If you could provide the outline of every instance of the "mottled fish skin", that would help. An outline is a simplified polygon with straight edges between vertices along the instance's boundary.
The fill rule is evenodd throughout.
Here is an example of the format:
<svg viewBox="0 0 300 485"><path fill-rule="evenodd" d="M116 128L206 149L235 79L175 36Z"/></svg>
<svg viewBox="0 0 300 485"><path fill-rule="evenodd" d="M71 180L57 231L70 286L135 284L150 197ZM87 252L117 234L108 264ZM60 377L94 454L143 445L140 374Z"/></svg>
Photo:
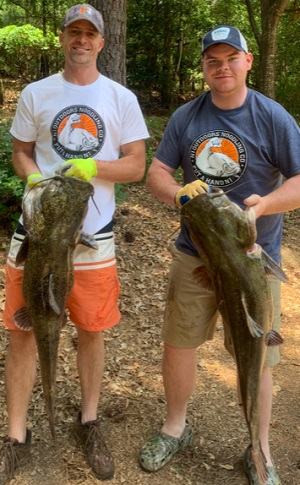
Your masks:
<svg viewBox="0 0 300 485"><path fill-rule="evenodd" d="M280 267L255 243L256 237L255 215L252 209L242 210L228 199L222 190L213 189L212 193L199 195L184 205L181 211L181 221L188 226L191 237L205 265L205 270L195 271L195 277L207 288L215 292L216 300L225 325L229 329L237 366L242 401L251 441L253 458L261 485L265 485L268 479L266 464L259 440L259 392L261 375L268 345L278 345L283 341L279 334L271 330L273 314L272 296L270 290L266 270L283 281L287 279Z"/></svg>
<svg viewBox="0 0 300 485"><path fill-rule="evenodd" d="M18 254L16 264L24 264L23 291L26 307L18 310L14 316L15 324L24 330L29 330L33 329L36 339L39 358L44 396L49 416L50 430L55 439L54 410L57 359L61 327L65 322L66 317L65 312L66 303L73 285L73 254L77 243L85 244L92 248L96 248L97 244L93 236L82 235L82 225L87 212L89 199L93 195L94 191L92 184L73 177L64 177L67 166L57 172L54 177L44 182L42 186L37 186L25 194L23 200L23 224L27 232L23 243Z"/></svg>

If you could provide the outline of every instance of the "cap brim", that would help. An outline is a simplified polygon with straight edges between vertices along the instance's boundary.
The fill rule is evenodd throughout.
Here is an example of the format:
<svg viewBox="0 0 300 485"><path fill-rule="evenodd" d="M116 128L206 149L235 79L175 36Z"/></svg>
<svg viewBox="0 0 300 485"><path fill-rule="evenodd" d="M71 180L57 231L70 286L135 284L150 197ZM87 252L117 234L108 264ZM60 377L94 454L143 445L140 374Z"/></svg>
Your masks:
<svg viewBox="0 0 300 485"><path fill-rule="evenodd" d="M75 18L63 25L64 29L65 28L69 26L76 21L81 20L86 20L92 24L101 35L103 35L102 31L100 29L99 31L99 26L89 18L86 18L84 15L80 14L81 15Z"/></svg>
<svg viewBox="0 0 300 485"><path fill-rule="evenodd" d="M231 42L229 42L225 40L220 40L222 41L217 41L210 43L203 51L202 49L202 54L210 47L214 45L221 44L226 44L231 46L237 50L246 52L247 53L249 52L244 49L239 45L237 45Z"/></svg>

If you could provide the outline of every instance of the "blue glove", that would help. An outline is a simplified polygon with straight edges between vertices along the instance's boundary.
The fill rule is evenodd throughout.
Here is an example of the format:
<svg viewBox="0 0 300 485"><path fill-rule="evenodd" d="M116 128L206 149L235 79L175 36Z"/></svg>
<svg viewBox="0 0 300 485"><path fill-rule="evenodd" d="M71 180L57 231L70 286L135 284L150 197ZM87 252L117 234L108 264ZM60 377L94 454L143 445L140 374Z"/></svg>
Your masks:
<svg viewBox="0 0 300 485"><path fill-rule="evenodd" d="M202 193L208 193L212 191L211 187L205 183L199 180L197 180L188 184L187 184L176 193L175 196L174 200L177 207L181 208L184 204L194 197Z"/></svg>

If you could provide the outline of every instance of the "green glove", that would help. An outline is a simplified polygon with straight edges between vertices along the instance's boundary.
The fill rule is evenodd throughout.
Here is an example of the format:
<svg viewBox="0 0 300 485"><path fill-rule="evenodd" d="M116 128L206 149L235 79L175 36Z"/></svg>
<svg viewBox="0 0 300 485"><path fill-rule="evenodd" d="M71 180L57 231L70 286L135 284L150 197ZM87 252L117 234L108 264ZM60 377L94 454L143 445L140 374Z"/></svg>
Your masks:
<svg viewBox="0 0 300 485"><path fill-rule="evenodd" d="M180 208L187 202L192 198L202 193L208 193L212 190L210 186L203 182L199 180L194 181L194 182L187 184L176 193L174 199L176 206Z"/></svg>
<svg viewBox="0 0 300 485"><path fill-rule="evenodd" d="M27 184L30 189L36 186L40 186L42 181L44 178L42 174L38 173L34 174L30 174L27 178Z"/></svg>
<svg viewBox="0 0 300 485"><path fill-rule="evenodd" d="M72 176L84 180L88 182L97 175L97 167L95 162L91 157L86 159L72 159L63 163L62 165L72 165L69 170L66 171L65 176Z"/></svg>

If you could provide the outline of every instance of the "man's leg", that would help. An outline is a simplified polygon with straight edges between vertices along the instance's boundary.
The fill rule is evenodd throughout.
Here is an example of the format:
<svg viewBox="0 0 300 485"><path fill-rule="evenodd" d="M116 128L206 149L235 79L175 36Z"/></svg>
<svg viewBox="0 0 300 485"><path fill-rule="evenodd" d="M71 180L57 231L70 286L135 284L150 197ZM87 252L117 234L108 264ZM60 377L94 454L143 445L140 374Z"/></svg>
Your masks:
<svg viewBox="0 0 300 485"><path fill-rule="evenodd" d="M186 349L178 348L166 344L164 345L163 366L163 378L167 403L167 417L161 431L143 445L139 455L139 460L141 467L148 471L157 471L170 461L175 453L183 449L190 444L192 436L191 426L186 421L187 406L189 399L194 391L196 379L196 349Z"/></svg>
<svg viewBox="0 0 300 485"><path fill-rule="evenodd" d="M6 395L8 415L8 436L16 439L20 442L24 444L26 436L26 426L27 412L36 376L36 343L33 331L28 332L22 331L10 331L9 345L6 360L6 366L5 370L6 380Z"/></svg>
<svg viewBox="0 0 300 485"><path fill-rule="evenodd" d="M217 309L214 294L203 288L202 292L198 281L191 277L193 271L201 265L200 257L191 256L179 251L173 246L171 252L173 259L170 271L162 333L162 338L164 342L163 371L163 376L167 406L166 420L161 430L142 446L139 456L139 461L142 468L148 471L157 471L169 462L176 453L184 449L190 444L192 437L191 425L186 420L188 402L195 388L197 371L196 362L196 349L204 342L213 338L217 317Z"/></svg>
<svg viewBox="0 0 300 485"><path fill-rule="evenodd" d="M103 332L90 332L78 328L78 344L77 363L80 381L82 397L82 424L97 419L97 409L99 401L104 369L104 345Z"/></svg>
<svg viewBox="0 0 300 485"><path fill-rule="evenodd" d="M27 462L30 455L31 435L31 431L26 429L27 412L29 403L31 396L36 374L36 345L33 332L17 331L11 330L8 349L6 359L5 373L6 377L6 394L8 417L8 436L4 439L0 449L0 484L7 484L13 477L17 468Z"/></svg>
<svg viewBox="0 0 300 485"><path fill-rule="evenodd" d="M111 478L114 474L114 461L112 456L106 445L100 429L100 419L97 419L97 411L100 395L104 369L104 346L103 331L94 332L86 331L78 328L78 347L77 362L80 380L82 399L82 409L78 416L77 431L85 450L88 461L92 469L98 478L102 479Z"/></svg>
<svg viewBox="0 0 300 485"><path fill-rule="evenodd" d="M163 378L167 403L167 416L162 431L167 434L178 438L181 437L186 425L186 415L188 402L195 388L196 378L196 349L188 349L176 348L166 344L164 345L163 368Z"/></svg>

